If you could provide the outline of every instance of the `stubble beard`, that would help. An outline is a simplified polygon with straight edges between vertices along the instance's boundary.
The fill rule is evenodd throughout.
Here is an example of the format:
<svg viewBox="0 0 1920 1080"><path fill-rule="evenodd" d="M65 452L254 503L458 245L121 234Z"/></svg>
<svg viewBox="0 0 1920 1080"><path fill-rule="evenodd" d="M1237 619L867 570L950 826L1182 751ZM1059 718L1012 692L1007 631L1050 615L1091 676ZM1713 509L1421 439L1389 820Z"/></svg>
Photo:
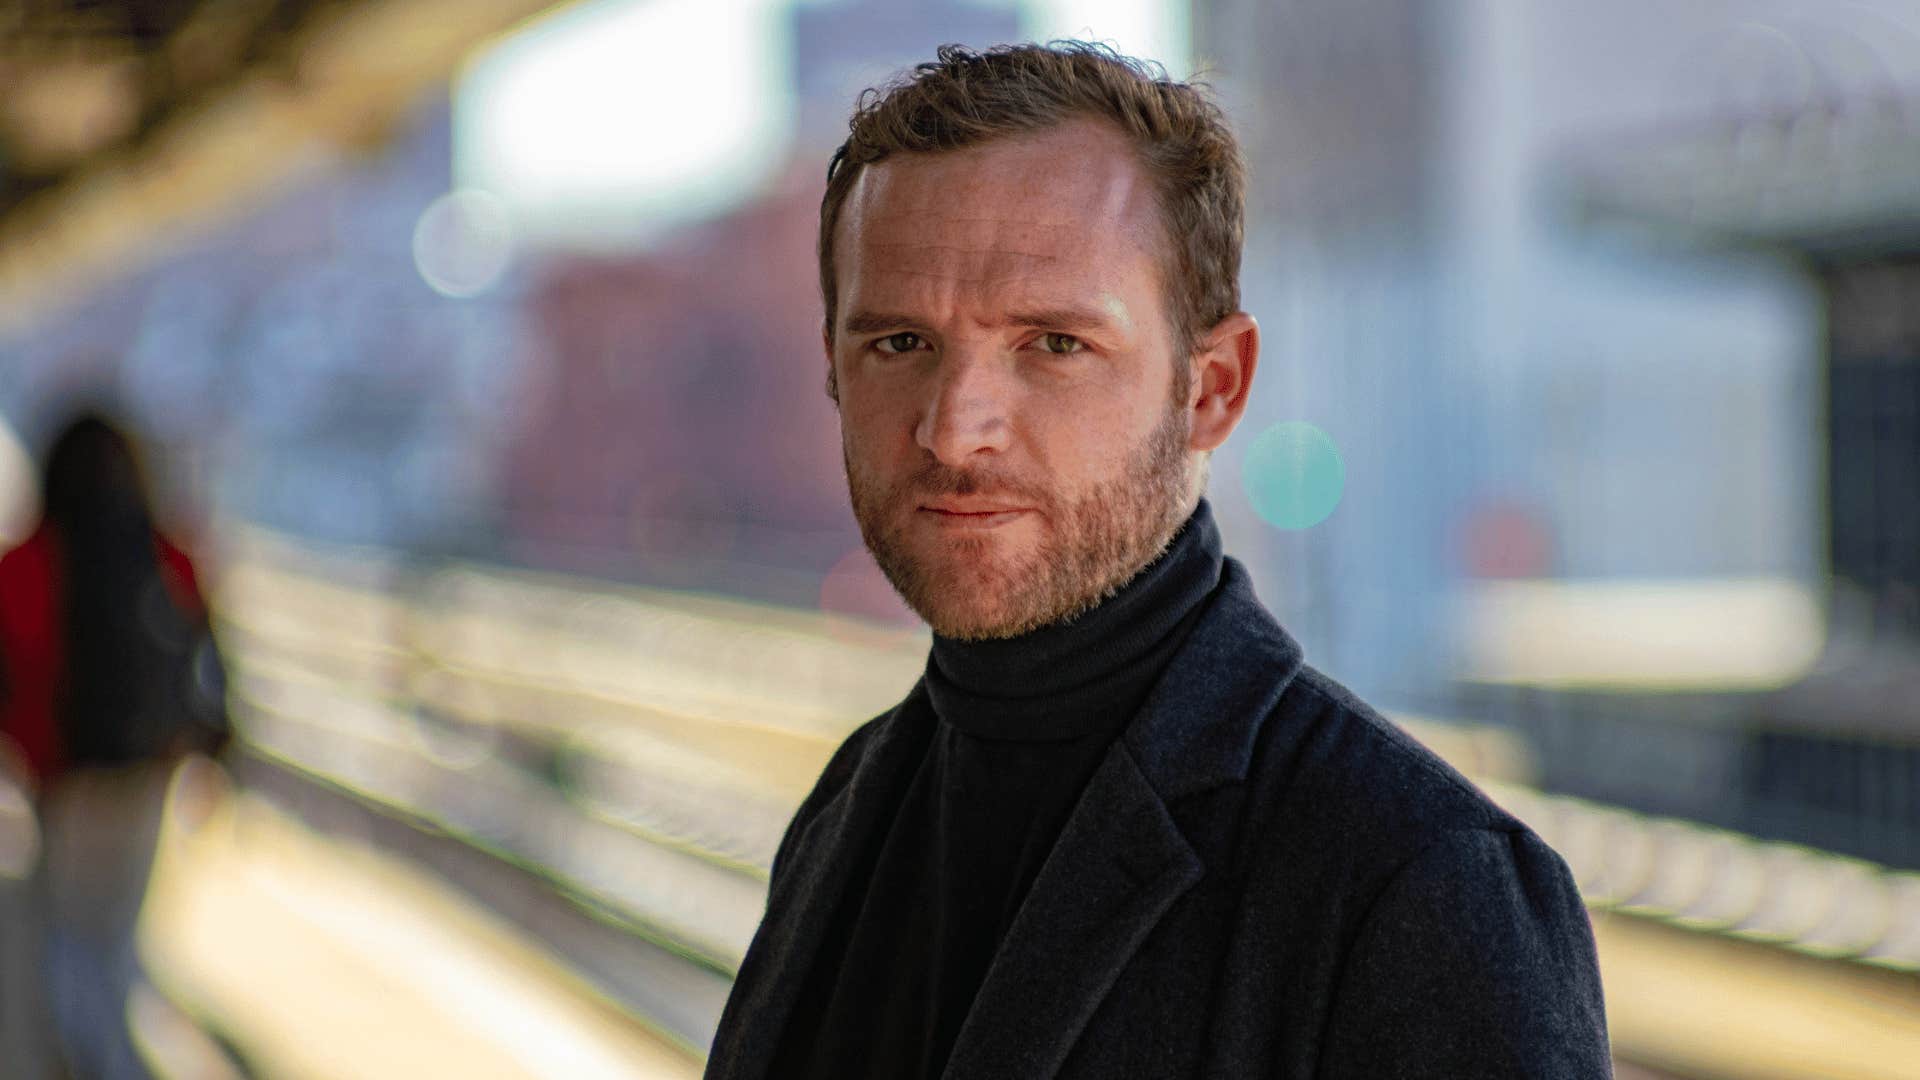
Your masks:
<svg viewBox="0 0 1920 1080"><path fill-rule="evenodd" d="M866 544L893 588L939 635L960 640L1006 639L1079 616L1112 596L1165 549L1191 509L1186 447L1190 423L1182 395L1167 409L1159 425L1132 453L1120 473L1066 499L1040 484L978 470L955 470L933 460L890 489L856 469L850 449L843 446L853 510ZM941 495L1012 495L1037 510L1043 532L1038 548L1019 554L1000 554L1000 536L961 534L939 538L939 553L918 552L910 531L919 504Z"/></svg>

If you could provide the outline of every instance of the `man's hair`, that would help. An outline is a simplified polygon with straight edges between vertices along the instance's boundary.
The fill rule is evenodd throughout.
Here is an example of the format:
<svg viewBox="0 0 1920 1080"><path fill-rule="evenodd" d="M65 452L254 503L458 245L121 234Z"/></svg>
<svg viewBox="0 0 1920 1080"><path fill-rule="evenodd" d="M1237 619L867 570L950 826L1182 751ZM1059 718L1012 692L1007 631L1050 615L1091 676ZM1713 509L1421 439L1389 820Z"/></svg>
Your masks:
<svg viewBox="0 0 1920 1080"><path fill-rule="evenodd" d="M832 337L837 304L833 238L846 199L862 168L896 153L926 153L967 147L1000 137L1041 131L1082 116L1113 123L1130 139L1154 184L1168 253L1162 261L1166 301L1179 357L1195 347L1201 334L1239 307L1239 274L1243 237L1244 166L1238 144L1221 111L1199 85L1171 80L1163 70L1095 43L1064 39L1048 43L1000 46L978 53L957 45L940 46L935 60L920 64L884 88L864 90L849 123L850 135L833 156L821 208L818 252L828 338ZM1185 366L1177 363L1176 382L1184 383Z"/></svg>

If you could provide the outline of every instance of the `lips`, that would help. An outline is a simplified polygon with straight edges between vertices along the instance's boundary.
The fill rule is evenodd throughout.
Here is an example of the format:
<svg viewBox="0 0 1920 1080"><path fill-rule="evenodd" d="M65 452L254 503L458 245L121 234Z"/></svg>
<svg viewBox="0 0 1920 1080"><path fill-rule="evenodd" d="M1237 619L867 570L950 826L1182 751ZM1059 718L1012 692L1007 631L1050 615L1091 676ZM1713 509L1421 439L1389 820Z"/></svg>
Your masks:
<svg viewBox="0 0 1920 1080"><path fill-rule="evenodd" d="M920 509L942 514L960 516L981 516L1022 512L1029 508L1015 504L980 500L957 499L940 499L922 505Z"/></svg>
<svg viewBox="0 0 1920 1080"><path fill-rule="evenodd" d="M1030 508L1010 505L966 500L941 500L917 507L919 514L941 526L951 528L992 528L1014 520L1029 512Z"/></svg>

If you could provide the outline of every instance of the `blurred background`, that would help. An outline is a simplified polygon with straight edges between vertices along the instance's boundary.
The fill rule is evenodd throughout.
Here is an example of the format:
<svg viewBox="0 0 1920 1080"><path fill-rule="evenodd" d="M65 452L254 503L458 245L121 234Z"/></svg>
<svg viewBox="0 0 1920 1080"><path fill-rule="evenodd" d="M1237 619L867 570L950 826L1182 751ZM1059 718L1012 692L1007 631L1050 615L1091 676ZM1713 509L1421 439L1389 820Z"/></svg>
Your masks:
<svg viewBox="0 0 1920 1080"><path fill-rule="evenodd" d="M927 641L863 552L843 491L836 418L823 390L813 232L826 165L857 93L943 44L1090 36L1215 86L1244 140L1253 173L1244 291L1267 344L1247 423L1215 458L1210 495L1228 544L1309 658L1459 765L1566 855L1593 909L1622 1078L1920 1077L1920 5L1913 0L913 0L0 0L0 548L34 533L45 448L75 407L109 407L140 440L158 527L193 557L224 663L234 744L173 774L159 819L124 1022L157 1077L695 1076L760 909L779 832L840 738L913 684ZM43 845L30 768L0 792L0 1043L17 1076L59 1075L37 982L34 868Z"/></svg>

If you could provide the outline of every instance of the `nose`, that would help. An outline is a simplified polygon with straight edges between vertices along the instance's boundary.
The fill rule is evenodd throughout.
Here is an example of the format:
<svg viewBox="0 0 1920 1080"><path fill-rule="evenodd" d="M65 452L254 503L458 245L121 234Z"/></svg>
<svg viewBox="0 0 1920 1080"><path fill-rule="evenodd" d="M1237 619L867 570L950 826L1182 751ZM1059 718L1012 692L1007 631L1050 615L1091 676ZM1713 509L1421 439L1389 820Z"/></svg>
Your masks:
<svg viewBox="0 0 1920 1080"><path fill-rule="evenodd" d="M955 468L965 467L976 454L1004 452L1011 436L1006 397L1008 388L992 357L982 353L967 354L952 350L942 356L935 370L930 393L915 433L917 443L943 464Z"/></svg>

